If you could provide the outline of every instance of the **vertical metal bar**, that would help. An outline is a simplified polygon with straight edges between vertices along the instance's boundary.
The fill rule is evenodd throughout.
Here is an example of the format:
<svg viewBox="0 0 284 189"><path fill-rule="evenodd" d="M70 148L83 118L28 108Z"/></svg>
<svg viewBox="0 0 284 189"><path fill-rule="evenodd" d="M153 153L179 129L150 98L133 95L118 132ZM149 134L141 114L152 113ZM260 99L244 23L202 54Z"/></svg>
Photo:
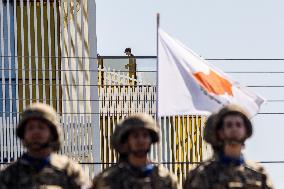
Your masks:
<svg viewBox="0 0 284 189"><path fill-rule="evenodd" d="M4 121L6 116L5 111L6 111L5 104L5 60L4 55L5 57L4 49L5 51L5 46L4 29L4 6L3 1L0 1L0 7L1 23L0 27L1 37L0 35L1 43L1 55L2 71L1 69L2 75L2 99L2 110L3 114L2 114Z"/></svg>
<svg viewBox="0 0 284 189"><path fill-rule="evenodd" d="M181 125L182 127L181 123L180 116L177 116L177 120L178 124L177 122L178 140L178 162L181 162L182 160L182 147L181 142L182 144L182 140ZM178 176L180 182L181 182L181 178L182 166L183 165L179 164L179 171L180 171Z"/></svg>
<svg viewBox="0 0 284 189"><path fill-rule="evenodd" d="M24 27L23 23L24 19L23 16L24 18L23 9L23 0L20 0L21 16L21 36L20 34L21 40L21 50L22 50L21 54L22 58L21 62L22 64L22 71L21 69L22 75L22 89L23 99L22 104L23 102L23 107L25 110L26 104L26 94L25 87L26 89L25 80L25 67L24 50L25 47L24 42Z"/></svg>
<svg viewBox="0 0 284 189"><path fill-rule="evenodd" d="M7 140L8 136L7 138L8 135L7 130L7 119L5 115L3 118L3 123L4 123L3 127L4 131L4 138L3 136L4 140L4 144L3 142L4 148L5 149L1 152L4 153L4 159L8 160L7 159L7 153L8 149Z"/></svg>
<svg viewBox="0 0 284 189"><path fill-rule="evenodd" d="M72 63L73 61L71 57L71 39L70 22L70 14L71 4L70 0L67 0L67 22L68 40L68 45L67 49L68 59L68 68L72 70ZM70 80L69 81L69 82L66 84L71 86L68 86L69 91L69 95L68 99L71 100L73 99L73 81L72 77L73 71L69 71L69 78L65 78ZM73 107L73 101L69 101L70 103L70 109L69 111L73 113L74 112ZM73 114L71 114L71 117L73 117ZM72 118L71 120L73 120Z"/></svg>
<svg viewBox="0 0 284 189"><path fill-rule="evenodd" d="M190 143L191 145L190 137L190 126L191 122L190 122L191 120L189 115L186 116L187 122L186 128L187 130L187 160L185 161L190 162ZM189 169L190 165L189 167L189 163L187 166L187 169Z"/></svg>
<svg viewBox="0 0 284 189"><path fill-rule="evenodd" d="M183 143L182 148L183 148L182 153L183 153L183 157L182 161L185 162L186 162L186 152L187 154L186 147L186 124L185 117L184 115L180 116L182 117L182 139ZM185 174L186 176L186 164L182 164L181 166L183 167L182 182L184 179Z"/></svg>
<svg viewBox="0 0 284 189"><path fill-rule="evenodd" d="M173 159L174 162L178 161L177 158L177 150L176 145L177 147L177 142L176 138L177 132L175 121L175 117L173 116L169 117L171 118L171 124L172 122L171 126L173 127L173 152L174 150L173 155L174 156ZM177 166L175 163L173 170L173 171L176 175L177 171Z"/></svg>
<svg viewBox="0 0 284 189"><path fill-rule="evenodd" d="M17 31L18 33L17 26L17 11L16 13L17 9L17 0L14 0L14 32L15 48L15 69L16 83L15 81L16 85L16 112L18 112L19 110L19 99L18 101L19 97L18 88L19 88L18 83L19 85L18 76L18 71L19 73L18 66L18 42ZM17 115L17 122L19 119L19 115L20 114L16 113Z"/></svg>
<svg viewBox="0 0 284 189"><path fill-rule="evenodd" d="M96 42L97 42L96 35L96 4L94 0L88 0L88 32L88 40L89 48L88 50L89 54L88 56L92 57L96 57L97 53L97 49ZM97 71L92 71L90 76L91 82L91 89L90 91L92 95L90 96L91 98L91 111L94 112L98 112L99 108L98 97L98 86L96 86L98 83L98 69L96 65L96 59L90 59L89 62L90 68L91 70L95 70ZM92 115L93 137L93 148L94 146L93 153L94 161L96 162L100 162L100 140L99 142L100 135L99 137L100 129L100 121L99 114L94 114ZM96 174L101 171L100 170L100 166L99 165L95 165L94 169L94 173Z"/></svg>
<svg viewBox="0 0 284 189"><path fill-rule="evenodd" d="M173 153L174 149L172 148L174 144L173 141L172 137L173 135L172 129L173 131L172 127L170 119L171 119L169 115L167 118L168 118L167 122L169 130L169 139L168 137L169 145L169 150L170 162L171 162L175 161L173 159L173 155L172 155L174 152ZM172 171L173 173L174 169L174 165L172 164L170 164L170 171Z"/></svg>
<svg viewBox="0 0 284 189"><path fill-rule="evenodd" d="M9 160L10 161L12 153L13 153L13 138L11 137L12 133L12 123L9 121L13 120L11 119L12 115L12 88L14 87L12 84L12 76L11 71L12 73L11 58L12 60L11 53L11 23L10 2L7 2L6 6L7 10L7 20L8 30L7 34L8 42L8 64L9 72L8 76L9 80L8 84L9 92L8 99L9 97L9 112L10 110L8 122L9 128L8 136L11 136L6 139L10 142L9 147L10 145Z"/></svg>
<svg viewBox="0 0 284 189"><path fill-rule="evenodd" d="M65 14L64 1L60 1L61 5L60 12L60 21L61 39L61 53L62 57L66 56L65 55L65 44L64 31L65 33L64 24L64 18ZM61 77L61 82L62 88L61 86L62 92L62 100L63 112L66 112L66 98L66 88L65 84L66 72L65 59L61 57L61 70L63 69L64 71L60 73ZM60 120L66 121L65 114L62 114L62 119ZM65 128L67 129L68 128L65 121L64 123L66 126Z"/></svg>
<svg viewBox="0 0 284 189"><path fill-rule="evenodd" d="M82 57L85 57L85 52L84 39L85 41L84 34L84 12L83 1L80 1L81 15L80 13L81 19L81 42L82 48L81 53L82 59L82 63L83 73L82 71L83 77L82 75L83 81L83 93L82 98L85 99L83 102L83 107L86 107L86 80L85 74L87 73L86 70L85 58ZM84 152L85 156L87 153L89 157L90 156L89 152L86 152L86 149L87 145L90 145L89 142L85 136L84 139ZM85 127L87 127L87 131L90 129L88 129L89 124L85 124L84 125L84 133L85 131ZM83 119L85 123L86 123L86 119L87 115L83 115ZM87 107L85 110L86 114L88 112Z"/></svg>
<svg viewBox="0 0 284 189"><path fill-rule="evenodd" d="M157 56L156 65L157 70L156 77L156 114L158 118L158 83L159 85L158 81L159 82L158 80L159 76L158 78L159 71L158 73L159 69L158 71L159 65L159 57L158 59L159 55L159 33L160 19L160 15L159 12L156 16L156 52Z"/></svg>
<svg viewBox="0 0 284 189"><path fill-rule="evenodd" d="M2 153L1 154L1 158L0 159L2 163L4 159L4 152L3 154L4 150L4 133L5 135L4 131L3 116L1 116L0 119L1 128L0 129L0 134L1 138L0 136L0 141L1 145L0 143L0 149Z"/></svg>
<svg viewBox="0 0 284 189"><path fill-rule="evenodd" d="M72 156L72 147L73 143L72 139L73 141L72 134L72 122L71 117L72 116L68 115L66 116L68 121L67 120L67 125L68 139L69 139L68 142L68 156Z"/></svg>
<svg viewBox="0 0 284 189"><path fill-rule="evenodd" d="M18 115L19 107L19 100L18 87L19 89L18 82L18 71L19 73L18 66L18 61L17 44L17 39L18 41L17 32L17 13L16 15L17 7L17 3L18 2L14 1L14 36L14 40L15 44L14 49L15 47L14 51L15 59L14 57L15 65L15 80L16 87L15 85L16 91L15 89L16 103L16 118L12 119L14 120L14 124L15 126L19 119L19 113ZM20 156L19 151L19 143L17 137L14 137L15 146L14 146L16 150L16 157L14 157L15 159ZM15 133L15 128L14 131Z"/></svg>
<svg viewBox="0 0 284 189"><path fill-rule="evenodd" d="M87 157L86 150L86 137L87 133L86 130L87 132L86 128L85 115L81 116L80 117L80 121L82 130L81 137L82 152L82 156L84 157L83 161L89 161L85 158Z"/></svg>
<svg viewBox="0 0 284 189"><path fill-rule="evenodd" d="M43 4L43 0L40 0L41 12L40 10L41 14L41 32L40 30L41 35L41 39L42 51L41 56L42 54L42 80L43 96L43 102L46 103L46 97L45 86L46 88L45 83L45 54L44 50L45 48L45 33L44 29L45 31L44 24L44 13Z"/></svg>
<svg viewBox="0 0 284 189"><path fill-rule="evenodd" d="M18 62L18 49L17 51L18 45L18 36L17 31L18 33L17 24L17 7L17 3L18 2L14 1L14 31L15 49L15 67L16 85L16 119L13 120L15 120L14 125L16 125L15 122L16 124L19 120L19 99L19 83L18 79L19 80L18 76L19 72L18 67L19 69ZM20 155L20 143L18 138L16 137L15 136L17 156L18 158Z"/></svg>
<svg viewBox="0 0 284 189"><path fill-rule="evenodd" d="M49 54L48 52L49 57L48 61L49 69L49 93L50 105L53 106L52 89L52 69L51 48L52 48L51 45L51 37L52 39L51 32L51 26L50 9L50 0L47 0L47 13L48 29L48 44Z"/></svg>
<svg viewBox="0 0 284 189"><path fill-rule="evenodd" d="M73 7L74 13L73 24L75 31L74 35L75 39L75 56L77 57L79 56L78 51L78 42L77 35L78 37L77 25L80 25L78 24L77 23L77 0L73 0ZM80 99L80 92L84 86L83 87L81 86L80 88L79 77L79 58L76 58L76 83L78 86L76 90L76 98L74 99ZM77 108L77 112L80 113L80 101L77 101L76 104Z"/></svg>
<svg viewBox="0 0 284 189"><path fill-rule="evenodd" d="M60 94L59 91L60 90L59 85L59 68L58 63L59 65L58 48L58 35L59 31L57 25L58 25L57 21L58 13L57 14L58 6L57 2L56 0L53 4L54 13L54 17L55 33L55 53L56 59L55 57L56 71L55 69L56 73L56 103L57 111L59 111L60 104L59 95Z"/></svg>
<svg viewBox="0 0 284 189"><path fill-rule="evenodd" d="M3 82L5 78L4 71L5 71L4 66L5 62L4 64L4 29L3 19L4 15L3 10L3 1L0 1L0 33L1 51L1 60L2 68L1 72L2 80L2 99L3 97L2 104L2 112L4 112L3 109L5 101L5 94L3 91L3 85L5 89L5 86ZM3 113L2 114L0 117L2 118L1 123L0 131L4 131L2 132L0 132L1 141L1 148L0 149L2 153L1 154L1 162L3 162L4 158L4 152L5 146L4 144L5 140L4 138L6 133L5 132L4 127L4 123L5 117Z"/></svg>
<svg viewBox="0 0 284 189"><path fill-rule="evenodd" d="M27 17L28 23L28 34L27 32L28 40L28 54L27 54L29 58L29 63L28 61L29 67L29 71L28 69L29 77L29 92L30 96L29 99L30 97L29 101L31 105L32 99L33 98L32 95L33 88L32 83L32 69L31 54L32 56L31 47L31 37L30 24L31 26L30 19L30 0L27 0L27 13L28 19Z"/></svg>
<svg viewBox="0 0 284 189"><path fill-rule="evenodd" d="M39 63L38 58L39 54L38 53L38 42L37 38L38 34L37 19L37 1L34 1L34 24L35 40L35 73L36 79L35 77L36 83L35 89L36 91L36 100L38 103L39 99L39 74L38 61Z"/></svg>
<svg viewBox="0 0 284 189"><path fill-rule="evenodd" d="M15 160L19 157L18 144L17 139L18 137L16 135L16 127L17 119L14 115L12 118L13 119L13 123L12 121L14 127L13 130L14 135L13 133L14 145L14 153L15 151L14 155L15 153L14 160Z"/></svg>
<svg viewBox="0 0 284 189"><path fill-rule="evenodd" d="M83 2L82 0L80 1L81 15L81 38L82 52L81 56L84 57L86 56L85 49L85 44L84 46L85 38L85 31L84 26L85 28L84 17L84 9ZM86 77L85 76L87 72L86 73L86 69L85 58L82 58L82 67L84 71L82 72L83 76L83 99L86 99ZM83 103L83 107L86 107L86 100ZM84 116L86 116L85 114Z"/></svg>

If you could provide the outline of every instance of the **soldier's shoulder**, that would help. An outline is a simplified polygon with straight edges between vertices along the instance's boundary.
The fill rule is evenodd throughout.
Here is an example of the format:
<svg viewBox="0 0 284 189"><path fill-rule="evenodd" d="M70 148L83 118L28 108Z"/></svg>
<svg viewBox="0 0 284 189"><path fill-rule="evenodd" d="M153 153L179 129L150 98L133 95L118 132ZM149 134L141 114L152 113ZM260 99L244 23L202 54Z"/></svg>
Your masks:
<svg viewBox="0 0 284 189"><path fill-rule="evenodd" d="M158 172L159 177L164 178L172 179L173 180L177 180L177 179L176 175L175 175L166 168L164 166L160 165L156 165L156 168Z"/></svg>
<svg viewBox="0 0 284 189"><path fill-rule="evenodd" d="M57 170L61 171L65 173L67 177L72 178L74 186L75 187L81 186L88 187L90 183L83 171L81 165L73 160L67 157L67 156L56 154L51 154L50 161L51 166L53 167Z"/></svg>
<svg viewBox="0 0 284 189"><path fill-rule="evenodd" d="M248 160L246 160L245 163L245 168L257 173L264 174L265 174L265 169L261 164L254 161Z"/></svg>
<svg viewBox="0 0 284 189"><path fill-rule="evenodd" d="M21 160L18 160L14 162L9 165L5 168L1 170L0 174L0 178L1 182L14 182L16 177L17 177L17 175L21 174L21 172L25 171L26 168Z"/></svg>
<svg viewBox="0 0 284 189"><path fill-rule="evenodd" d="M170 187L168 188L173 188L175 189L180 188L179 185L177 176L168 170L168 169L161 165L155 165L155 169L156 169L158 174L154 174L160 178L158 180L162 182L164 184L165 188Z"/></svg>
<svg viewBox="0 0 284 189"><path fill-rule="evenodd" d="M17 171L22 170L25 164L27 165L29 164L24 162L26 161L23 161L23 160L19 158L19 159L14 162L10 164L6 167L1 170L1 174L8 174L12 172L19 172Z"/></svg>
<svg viewBox="0 0 284 189"><path fill-rule="evenodd" d="M76 175L79 176L86 176L83 173L81 165L73 160L67 157L67 156L56 154L52 154L50 158L50 162L51 166L55 167L58 171L59 170L66 172L67 175L72 176Z"/></svg>
<svg viewBox="0 0 284 189"><path fill-rule="evenodd" d="M192 170L192 172L197 173L202 173L218 169L218 162L212 160L208 160L204 162L203 162L198 165L197 166L196 168Z"/></svg>
<svg viewBox="0 0 284 189"><path fill-rule="evenodd" d="M123 165L119 164L115 165L114 165L108 168L107 168L96 177L97 178L101 179L110 178L110 179L117 176L121 174L121 170L123 169Z"/></svg>
<svg viewBox="0 0 284 189"><path fill-rule="evenodd" d="M168 169L161 165L156 165L156 170L157 168L160 177L175 178L176 176L168 170Z"/></svg>
<svg viewBox="0 0 284 189"><path fill-rule="evenodd" d="M263 179L263 183L264 182L266 187L265 188L269 189L273 189L273 186L272 181L269 175L266 171L264 167L259 163L253 161L247 160L244 165L245 165L245 170L250 172L247 175L254 178L259 178Z"/></svg>
<svg viewBox="0 0 284 189"><path fill-rule="evenodd" d="M214 175L214 174L216 175L218 174L214 173L218 171L218 166L217 162L210 160L209 160L197 165L197 167L191 170L188 174L183 185L185 189L194 188L202 188L203 185L205 189L207 185L206 179L207 181L208 177Z"/></svg>
<svg viewBox="0 0 284 189"><path fill-rule="evenodd" d="M80 167L78 163L67 157L68 156L56 154L54 153L55 154L51 154L50 159L50 164L54 167L55 167L60 170L71 169L78 169Z"/></svg>
<svg viewBox="0 0 284 189"><path fill-rule="evenodd" d="M93 188L101 188L107 185L108 185L115 180L121 176L121 167L120 169L119 165L114 165L110 167L105 169L100 173L94 177L92 182L93 184Z"/></svg>
<svg viewBox="0 0 284 189"><path fill-rule="evenodd" d="M216 175L216 173L219 169L218 162L211 160L207 160L207 161L200 163L202 164L197 165L197 167L193 169L188 173L187 180L192 180L197 179L201 177L207 177L209 175Z"/></svg>

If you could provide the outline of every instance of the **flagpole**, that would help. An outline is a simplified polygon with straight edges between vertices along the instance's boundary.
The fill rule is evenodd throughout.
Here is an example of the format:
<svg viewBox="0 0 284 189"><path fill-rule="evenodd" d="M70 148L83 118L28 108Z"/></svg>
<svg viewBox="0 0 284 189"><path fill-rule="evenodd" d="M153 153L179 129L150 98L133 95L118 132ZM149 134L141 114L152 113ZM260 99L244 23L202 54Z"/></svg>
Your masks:
<svg viewBox="0 0 284 189"><path fill-rule="evenodd" d="M156 67L157 71L156 78L156 118L158 121L158 87L159 81L158 77L159 71L159 59L158 55L159 47L158 41L159 35L159 31L160 19L160 15L161 14L157 13L156 18L156 53L157 57L156 62Z"/></svg>
<svg viewBox="0 0 284 189"><path fill-rule="evenodd" d="M159 98L158 93L159 79L158 74L159 76L159 59L158 55L159 47L159 33L160 19L160 15L161 14L157 13L156 18L156 56L157 54L156 67L157 71L156 72L156 121L159 128L160 129L159 119L158 112L159 108L158 110L158 100ZM158 145L158 161L160 164L161 160L161 151L160 142Z"/></svg>

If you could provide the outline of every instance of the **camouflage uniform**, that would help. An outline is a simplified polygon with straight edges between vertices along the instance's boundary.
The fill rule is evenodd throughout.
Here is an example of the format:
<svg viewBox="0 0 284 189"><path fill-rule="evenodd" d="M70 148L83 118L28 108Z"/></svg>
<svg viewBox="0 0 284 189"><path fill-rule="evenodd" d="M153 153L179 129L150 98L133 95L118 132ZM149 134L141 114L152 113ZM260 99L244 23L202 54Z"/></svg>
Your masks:
<svg viewBox="0 0 284 189"><path fill-rule="evenodd" d="M147 170L140 170L136 168L131 166L128 162L120 162L119 164L109 168L99 175L94 179L94 189L175 189L179 188L176 177L175 177L166 169L161 166L155 165L151 165L154 166L152 170L148 172Z"/></svg>
<svg viewBox="0 0 284 189"><path fill-rule="evenodd" d="M128 137L126 136L133 130L139 128L144 128L149 130L152 139L152 143L159 142L159 137L158 130L152 117L142 114L131 116L124 120L121 124L117 125L111 140L113 148L122 156L118 164L111 167L105 170L93 179L93 188L96 189L178 189L179 187L177 180L177 178L173 175L166 169L159 165L155 164L149 164L143 168L138 168L133 166L128 163L127 158L127 150L125 149L123 144L125 143Z"/></svg>
<svg viewBox="0 0 284 189"><path fill-rule="evenodd" d="M10 165L0 173L0 189L24 189L61 188L66 189L68 188L73 189L86 188L89 186L89 182L83 174L81 167L76 163L64 156L56 154L55 152L60 149L60 130L56 112L48 106L43 104L38 103L31 105L28 109L23 112L21 120L16 131L18 137L23 139L26 124L29 119L40 119L47 122L54 137L54 140L49 143L49 146L52 147L53 152L47 157L43 159L37 159L25 154L12 164Z"/></svg>
<svg viewBox="0 0 284 189"><path fill-rule="evenodd" d="M204 139L209 143L210 143L214 151L214 156L209 160L205 162L200 165L195 169L189 173L184 184L184 189L238 189L272 189L273 187L271 181L268 176L263 167L256 163L244 160L243 155L239 158L235 159L231 158L225 156L222 151L223 145L222 141L218 140L217 133L218 129L222 123L223 118L227 115L236 113L243 117L245 124L247 128L247 138L252 135L252 126L250 121L246 115L248 115L239 107L234 105L225 107L215 114L212 114L208 119L205 125L204 134Z"/></svg>
<svg viewBox="0 0 284 189"><path fill-rule="evenodd" d="M229 164L224 163L216 158L210 161L206 162L199 166L194 170L190 172L184 184L184 189L230 189L228 188L237 189L273 189L272 184L265 171L263 167L256 163L252 162L248 162L246 161L240 165L237 165L233 163Z"/></svg>
<svg viewBox="0 0 284 189"><path fill-rule="evenodd" d="M0 173L0 189L32 189L53 188L60 189L58 188L66 189L70 188L76 189L83 188L83 186L88 186L88 182L85 178L82 173L81 167L76 163L70 160L66 157L54 153L50 155L49 161L44 162L39 160L29 161L29 159L24 157L19 158L16 162L12 164ZM44 166L43 168L39 168L40 166Z"/></svg>

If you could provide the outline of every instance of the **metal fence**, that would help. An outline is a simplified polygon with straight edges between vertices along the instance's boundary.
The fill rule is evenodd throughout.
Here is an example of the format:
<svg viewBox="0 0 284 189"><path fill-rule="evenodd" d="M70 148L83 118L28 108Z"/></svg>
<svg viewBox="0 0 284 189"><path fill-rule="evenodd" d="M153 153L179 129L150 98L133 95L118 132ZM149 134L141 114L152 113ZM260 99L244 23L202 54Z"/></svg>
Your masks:
<svg viewBox="0 0 284 189"><path fill-rule="evenodd" d="M63 130L64 143L61 152L80 162L99 162L99 126L97 126L99 121L99 115L92 114L98 107L97 73L96 58L86 58L96 56L96 28L95 24L96 14L95 0L63 0L59 1L49 0L0 0L0 75L1 81L0 94L0 162L5 164L13 161L22 154L24 149L19 140L16 139L15 132L15 128L20 118L20 114L27 106L33 102L43 102L51 105L57 110ZM96 169L92 166L89 171L92 175Z"/></svg>

